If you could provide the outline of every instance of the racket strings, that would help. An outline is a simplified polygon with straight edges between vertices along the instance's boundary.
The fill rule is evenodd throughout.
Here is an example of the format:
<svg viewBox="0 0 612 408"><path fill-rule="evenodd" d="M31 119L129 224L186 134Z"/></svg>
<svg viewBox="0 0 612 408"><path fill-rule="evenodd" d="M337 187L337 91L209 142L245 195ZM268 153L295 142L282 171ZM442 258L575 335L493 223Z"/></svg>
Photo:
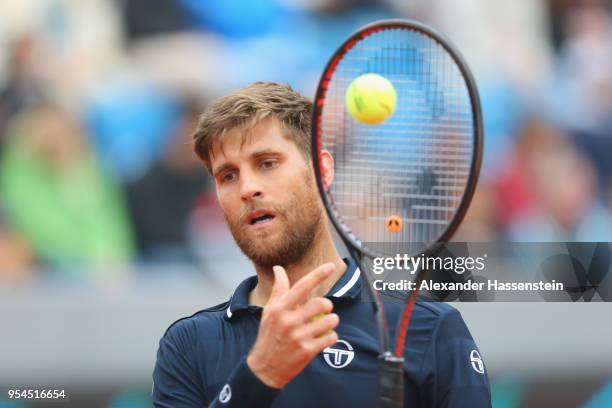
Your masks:
<svg viewBox="0 0 612 408"><path fill-rule="evenodd" d="M331 152L336 162L336 178L327 194L346 230L362 243L422 243L424 248L439 239L457 212L466 189L473 159L473 143L474 127L469 93L461 72L448 52L432 38L420 32L403 29L387 29L372 34L359 41L343 56L332 76L327 90L321 118L321 148ZM365 73L376 73L390 80L397 91L397 107L392 116L382 124L373 126L359 123L348 113L344 105L346 89L354 78ZM403 228L398 232L390 231L385 222L391 216L399 217L403 222Z"/></svg>

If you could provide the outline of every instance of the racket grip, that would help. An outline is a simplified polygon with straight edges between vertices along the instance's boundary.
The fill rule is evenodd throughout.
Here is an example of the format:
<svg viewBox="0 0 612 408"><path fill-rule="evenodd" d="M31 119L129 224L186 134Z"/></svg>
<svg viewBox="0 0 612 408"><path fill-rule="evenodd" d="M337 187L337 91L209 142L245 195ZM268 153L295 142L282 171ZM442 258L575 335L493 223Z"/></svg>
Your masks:
<svg viewBox="0 0 612 408"><path fill-rule="evenodd" d="M404 358L395 356L390 352L385 352L379 356L379 375L378 408L403 408L404 400Z"/></svg>

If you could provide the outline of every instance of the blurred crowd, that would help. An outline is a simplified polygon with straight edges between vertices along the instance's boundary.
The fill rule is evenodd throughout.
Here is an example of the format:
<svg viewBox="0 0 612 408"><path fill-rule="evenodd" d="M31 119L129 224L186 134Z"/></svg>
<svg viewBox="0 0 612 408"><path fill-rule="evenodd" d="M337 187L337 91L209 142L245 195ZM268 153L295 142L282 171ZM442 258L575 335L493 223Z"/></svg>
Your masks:
<svg viewBox="0 0 612 408"><path fill-rule="evenodd" d="M450 38L464 54L475 75L482 98L485 123L485 157L478 190L457 239L476 241L612 241L612 134L612 7L607 0L413 0L232 0L24 0L0 4L0 283L26 281L43 272L77 277L89 273L110 275L128 273L132 266L186 263L209 271L237 252L227 231L208 176L192 152L190 136L199 114L210 100L230 90L260 79L287 82L311 98L327 58L348 34L363 24L382 18L410 18L429 23Z"/></svg>

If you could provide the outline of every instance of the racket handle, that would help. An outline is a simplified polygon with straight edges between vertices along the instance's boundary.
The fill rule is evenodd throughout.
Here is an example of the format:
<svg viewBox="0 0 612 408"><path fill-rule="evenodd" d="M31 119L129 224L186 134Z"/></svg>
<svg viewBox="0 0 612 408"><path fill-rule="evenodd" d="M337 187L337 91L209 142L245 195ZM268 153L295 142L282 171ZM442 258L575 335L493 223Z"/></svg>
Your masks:
<svg viewBox="0 0 612 408"><path fill-rule="evenodd" d="M379 380L378 403L378 408L403 408L404 400L404 357L398 357L387 351L379 356Z"/></svg>

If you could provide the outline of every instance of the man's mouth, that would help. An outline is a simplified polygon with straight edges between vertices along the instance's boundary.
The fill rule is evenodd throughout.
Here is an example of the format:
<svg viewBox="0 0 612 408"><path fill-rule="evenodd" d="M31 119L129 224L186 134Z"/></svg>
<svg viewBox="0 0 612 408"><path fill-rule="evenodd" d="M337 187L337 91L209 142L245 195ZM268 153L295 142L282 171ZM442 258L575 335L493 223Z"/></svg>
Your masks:
<svg viewBox="0 0 612 408"><path fill-rule="evenodd" d="M268 222L275 218L275 216L272 212L265 210L258 210L248 213L246 221L249 225L256 225Z"/></svg>

